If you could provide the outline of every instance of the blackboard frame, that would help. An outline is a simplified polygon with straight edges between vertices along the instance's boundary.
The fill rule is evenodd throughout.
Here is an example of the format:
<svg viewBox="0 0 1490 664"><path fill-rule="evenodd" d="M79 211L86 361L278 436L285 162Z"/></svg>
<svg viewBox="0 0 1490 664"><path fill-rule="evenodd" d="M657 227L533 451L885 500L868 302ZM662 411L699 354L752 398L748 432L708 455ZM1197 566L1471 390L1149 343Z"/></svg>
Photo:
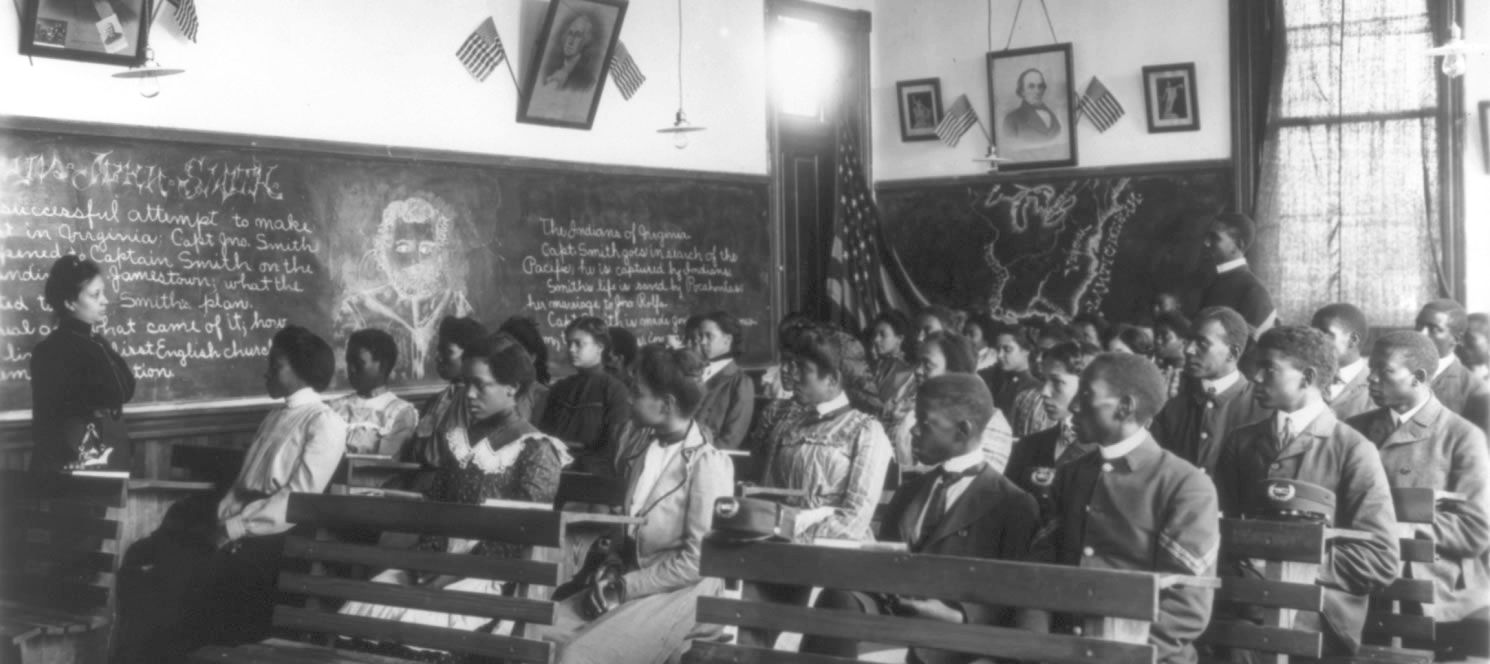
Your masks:
<svg viewBox="0 0 1490 664"><path fill-rule="evenodd" d="M602 175L663 178L708 183L755 185L771 189L770 175L576 162L447 150L210 131L85 122L0 114L0 131L45 132L90 137L194 143L217 147L288 151L320 155L382 159L404 162L486 167L535 173ZM126 406L125 413L131 425L131 436L137 439L194 434L210 434L231 430L251 418L254 427L273 401L266 398L252 397L180 402L166 402ZM0 408L0 445L29 440L30 412ZM773 307L783 301L780 256L773 248L769 257L769 297ZM394 391L418 402L438 389L425 385ZM775 320L764 323L772 357L776 356ZM777 237L779 218L772 204L768 210L768 229Z"/></svg>

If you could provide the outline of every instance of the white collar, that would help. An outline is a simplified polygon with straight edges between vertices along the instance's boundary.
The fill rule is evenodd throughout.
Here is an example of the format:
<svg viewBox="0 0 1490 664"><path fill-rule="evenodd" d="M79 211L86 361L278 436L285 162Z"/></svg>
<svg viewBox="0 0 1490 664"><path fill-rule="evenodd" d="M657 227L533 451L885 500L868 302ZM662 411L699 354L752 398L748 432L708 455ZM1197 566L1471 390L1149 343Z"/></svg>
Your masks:
<svg viewBox="0 0 1490 664"><path fill-rule="evenodd" d="M310 387L304 387L285 397L284 401L287 408L296 408L307 405L320 402L320 396L318 392Z"/></svg>
<svg viewBox="0 0 1490 664"><path fill-rule="evenodd" d="M952 473L958 473L963 471L985 461L985 457L981 449L976 449L965 454L950 458L941 464L941 471Z"/></svg>
<svg viewBox="0 0 1490 664"><path fill-rule="evenodd" d="M1140 428L1137 432L1116 444L1100 446L1099 450L1104 460L1112 460L1124 457L1133 451L1148 439L1148 433L1146 429Z"/></svg>
<svg viewBox="0 0 1490 664"><path fill-rule="evenodd" d="M1425 400L1405 413L1400 414L1395 411L1391 411L1391 415L1396 426L1400 426L1404 423L1409 421L1425 407L1433 398L1430 393L1429 398Z"/></svg>
<svg viewBox="0 0 1490 664"><path fill-rule="evenodd" d="M849 406L849 401L847 395L841 392L838 396L825 402L815 404L814 408L819 415L825 415L834 411Z"/></svg>
<svg viewBox="0 0 1490 664"><path fill-rule="evenodd" d="M351 396L358 402L373 408L382 408L397 398L390 390L385 390L371 397L365 398L354 392Z"/></svg>
<svg viewBox="0 0 1490 664"><path fill-rule="evenodd" d="M1287 413L1280 410L1275 413L1275 431L1282 432L1285 420L1291 423L1291 433L1295 436L1299 435L1302 431L1329 408L1327 403L1323 399L1319 399L1291 413Z"/></svg>
<svg viewBox="0 0 1490 664"><path fill-rule="evenodd" d="M1433 377L1435 379L1444 373L1458 358L1452 353L1445 357L1439 358L1437 369Z"/></svg>
<svg viewBox="0 0 1490 664"><path fill-rule="evenodd" d="M705 441L700 428L695 422L691 422L683 440L679 444L669 447L675 447L679 449L686 448L693 448L703 445ZM663 448L654 435L651 444L653 448L660 448L667 452L667 448Z"/></svg>
<svg viewBox="0 0 1490 664"><path fill-rule="evenodd" d="M1367 362L1366 358L1361 358L1350 364L1339 367L1337 374L1337 381L1342 384L1347 384L1351 382L1365 369Z"/></svg>
<svg viewBox="0 0 1490 664"><path fill-rule="evenodd" d="M1217 274L1222 274L1247 266L1247 261L1245 257L1241 257L1217 265L1216 270Z"/></svg>
<svg viewBox="0 0 1490 664"><path fill-rule="evenodd" d="M715 360L708 363L703 372L702 376L702 380L707 381L727 367L733 360L730 356L724 358Z"/></svg>
<svg viewBox="0 0 1490 664"><path fill-rule="evenodd" d="M1220 394L1229 389L1241 379L1241 375L1239 371L1233 370L1230 374L1214 380L1201 380L1203 388L1216 394Z"/></svg>

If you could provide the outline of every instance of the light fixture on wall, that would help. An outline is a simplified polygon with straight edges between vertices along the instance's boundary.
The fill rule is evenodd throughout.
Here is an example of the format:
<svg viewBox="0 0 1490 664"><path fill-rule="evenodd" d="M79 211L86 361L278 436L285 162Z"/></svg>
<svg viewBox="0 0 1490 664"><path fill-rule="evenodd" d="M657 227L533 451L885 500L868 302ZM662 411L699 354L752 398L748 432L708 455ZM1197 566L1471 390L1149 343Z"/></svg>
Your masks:
<svg viewBox="0 0 1490 664"><path fill-rule="evenodd" d="M1000 164L1007 163L1011 163L1016 160L998 156L996 147L991 141L984 156L973 158L973 161L984 164L988 167L990 172L997 172Z"/></svg>
<svg viewBox="0 0 1490 664"><path fill-rule="evenodd" d="M146 47L146 61L140 66L125 71L112 74L113 78L138 79L138 91L141 96L147 98L153 98L159 95L161 89L159 81L161 77L184 73L184 69L170 68L162 68L155 58L153 49Z"/></svg>
<svg viewBox="0 0 1490 664"><path fill-rule="evenodd" d="M669 126L656 130L660 133L672 135L674 147L681 150L689 146L689 134L705 130L706 127L690 124L683 109L683 29L682 0L678 0L678 56L677 60L678 74L678 108L676 112L674 122Z"/></svg>
<svg viewBox="0 0 1490 664"><path fill-rule="evenodd" d="M1434 48L1428 49L1426 53L1431 57L1443 57L1440 67L1443 74L1450 78L1454 78L1463 75L1467 69L1469 56L1482 54L1490 51L1490 47L1484 44L1464 40L1461 27L1456 23L1450 26L1450 38L1443 44Z"/></svg>

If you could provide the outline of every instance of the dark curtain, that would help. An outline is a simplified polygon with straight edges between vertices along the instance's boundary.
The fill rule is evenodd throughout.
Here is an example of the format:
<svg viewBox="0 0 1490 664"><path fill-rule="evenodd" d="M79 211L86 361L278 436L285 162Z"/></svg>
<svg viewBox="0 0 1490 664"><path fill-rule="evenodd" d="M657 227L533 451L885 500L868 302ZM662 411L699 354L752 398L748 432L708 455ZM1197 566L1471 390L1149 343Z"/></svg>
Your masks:
<svg viewBox="0 0 1490 664"><path fill-rule="evenodd" d="M1258 182L1262 175L1264 145L1267 141L1270 109L1276 106L1287 55L1287 45L1283 0L1233 0L1232 5L1233 131L1233 150L1236 167L1235 182L1235 196L1239 210L1251 216L1256 212Z"/></svg>

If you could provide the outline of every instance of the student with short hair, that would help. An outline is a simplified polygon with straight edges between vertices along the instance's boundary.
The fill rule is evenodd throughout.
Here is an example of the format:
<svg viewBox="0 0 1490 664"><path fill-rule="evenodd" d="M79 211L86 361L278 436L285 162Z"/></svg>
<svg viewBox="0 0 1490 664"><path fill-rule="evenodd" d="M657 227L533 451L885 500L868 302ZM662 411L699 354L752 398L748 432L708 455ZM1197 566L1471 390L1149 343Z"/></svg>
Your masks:
<svg viewBox="0 0 1490 664"><path fill-rule="evenodd" d="M1185 348L1192 326L1189 320L1177 311L1167 311L1156 316L1154 324L1155 361L1166 381L1168 397L1172 398L1178 394L1185 375Z"/></svg>
<svg viewBox="0 0 1490 664"><path fill-rule="evenodd" d="M608 559L571 595L560 599L552 626L532 626L530 633L559 645L556 661L568 664L618 664L675 661L692 639L710 633L709 626L699 624L695 611L700 597L719 596L724 588L721 579L699 575L701 544L711 527L716 499L732 495L734 480L732 460L714 445L714 433L694 418L704 396L700 378L704 362L693 350L649 345L640 350L630 414L617 444L614 464L629 490L624 503L625 513L645 520L629 528L619 555Z"/></svg>
<svg viewBox="0 0 1490 664"><path fill-rule="evenodd" d="M944 331L956 331L961 328L955 325L956 314L948 307L933 304L925 307L918 313L915 320L916 340L919 342L932 333Z"/></svg>
<svg viewBox="0 0 1490 664"><path fill-rule="evenodd" d="M737 360L741 353L743 341L743 328L736 317L726 311L716 311L706 315L699 327L699 348L706 363L702 371L705 393L697 415L697 421L715 432L715 444L717 448L732 450L742 448L754 414L755 388L752 381L739 366Z"/></svg>
<svg viewBox="0 0 1490 664"><path fill-rule="evenodd" d="M1179 394L1169 399L1151 425L1151 433L1161 446L1210 473L1214 473L1218 456L1230 432L1238 427L1265 417L1266 413L1253 398L1253 384L1242 376L1236 365L1248 343L1249 328L1246 321L1236 312L1223 306L1200 311L1194 320L1185 350L1187 378Z"/></svg>
<svg viewBox="0 0 1490 664"><path fill-rule="evenodd" d="M926 380L916 395L917 426L913 446L916 460L933 470L897 488L878 529L880 540L905 542L910 553L1024 561L1039 523L1036 502L987 463L980 450L981 433L996 410L985 384L974 374L953 372ZM1015 626L1014 610L984 605L824 589L815 606L873 614L911 616L950 623ZM809 636L802 640L801 652L857 658L858 641ZM913 649L908 661L970 661L974 658Z"/></svg>
<svg viewBox="0 0 1490 664"><path fill-rule="evenodd" d="M565 442L578 471L608 476L615 476L613 461L621 429L628 420L630 407L628 389L624 383L605 371L603 359L610 342L609 329L600 317L582 316L571 321L565 328L566 347L570 363L577 372L557 382L551 387L539 429Z"/></svg>
<svg viewBox="0 0 1490 664"><path fill-rule="evenodd" d="M1110 329L1110 324L1100 313L1093 311L1086 311L1073 317L1070 324L1071 328L1076 332L1080 340L1098 347L1102 347Z"/></svg>
<svg viewBox="0 0 1490 664"><path fill-rule="evenodd" d="M1338 418L1345 420L1373 409L1367 387L1368 370L1366 361L1362 354L1369 330L1365 315L1356 307L1346 303L1333 303L1318 310L1312 318L1311 326L1329 336L1335 349L1338 369L1325 391L1325 398Z"/></svg>
<svg viewBox="0 0 1490 664"><path fill-rule="evenodd" d="M1370 393L1379 407L1347 421L1376 445L1391 488L1424 488L1461 494L1462 499L1439 500L1432 526L1416 526L1435 541L1436 563L1410 563L1412 577L1432 579L1436 588L1434 602L1423 607L1437 624L1437 650L1442 658L1453 659L1467 655L1488 656L1485 636L1490 609L1490 565L1486 565L1490 542L1490 497L1485 488L1490 479L1490 456L1483 431L1443 406L1433 394L1430 380L1438 365L1438 352L1432 341L1412 331L1388 332L1375 342L1370 357ZM1474 639L1462 638L1478 632L1478 652L1464 650Z"/></svg>
<svg viewBox="0 0 1490 664"><path fill-rule="evenodd" d="M973 345L977 358L977 368L980 372L993 366L997 361L997 354L992 347L992 341L999 327L998 323L988 314L984 312L974 312L969 314L968 320L963 329L963 334Z"/></svg>
<svg viewBox="0 0 1490 664"><path fill-rule="evenodd" d="M1454 351L1468 328L1467 314L1463 306L1454 300L1440 299L1429 302L1418 314L1415 325L1417 331L1431 340L1439 352L1438 366L1433 378L1433 388L1436 396L1446 407L1477 425L1483 431L1490 431L1490 386L1478 378L1459 360Z"/></svg>
<svg viewBox="0 0 1490 664"><path fill-rule="evenodd" d="M1216 275L1203 292L1200 301L1201 309L1219 306L1227 307L1241 314L1251 328L1253 338L1277 324L1277 313L1267 289L1250 269L1245 254L1252 246L1256 232L1255 222L1243 213L1229 212L1215 215L1210 222L1204 241L1205 256L1215 265Z"/></svg>
<svg viewBox="0 0 1490 664"><path fill-rule="evenodd" d="M1375 446L1355 429L1339 421L1324 400L1322 388L1335 374L1335 349L1324 332L1303 326L1279 326L1264 333L1257 342L1257 368L1252 378L1258 403L1276 414L1233 431L1226 440L1214 472L1222 513L1231 518L1259 517L1272 509L1263 486L1270 479L1295 480L1317 485L1336 494L1335 527L1364 531L1366 538L1334 541L1328 559L1319 569L1319 583L1324 589L1323 613L1300 612L1294 626L1324 633L1325 655L1353 653L1359 648L1370 594L1386 586L1397 577L1400 559L1390 486ZM1241 573L1238 568L1228 566L1229 573Z"/></svg>
<svg viewBox="0 0 1490 664"><path fill-rule="evenodd" d="M1133 354L1152 360L1154 355L1154 341L1152 332L1145 328L1130 324L1123 323L1114 327L1106 341L1106 352Z"/></svg>
<svg viewBox="0 0 1490 664"><path fill-rule="evenodd" d="M976 358L972 344L965 338L949 332L940 332L927 336L918 349L918 364L916 369L918 384L935 377L952 374L975 374ZM1004 414L996 406L983 431L981 442L986 461L997 471L1003 472L1007 464L1015 439L1012 428ZM912 467L916 462L909 448L896 447L897 462L903 467ZM911 411L902 423L906 431L904 439L908 444L917 421L915 413Z"/></svg>
<svg viewBox="0 0 1490 664"><path fill-rule="evenodd" d="M468 403L464 396L464 388L460 381L464 353L478 344L487 336L486 328L473 318L448 316L441 321L437 334L436 370L439 377L447 381L447 386L426 401L419 414L419 421L414 433L399 455L402 460L418 463L423 467L405 488L417 491L427 488L435 470L455 466L455 459L451 452L447 435L450 431L465 427L468 422Z"/></svg>
<svg viewBox="0 0 1490 664"><path fill-rule="evenodd" d="M1037 349L1027 328L1016 324L1005 324L996 329L991 341L997 357L996 371L986 370L980 374L988 384L999 410L1007 414L1015 436L1023 436L1048 428L1053 424L1045 416L1040 395L1041 383L1031 372L1031 364Z"/></svg>
<svg viewBox="0 0 1490 664"><path fill-rule="evenodd" d="M285 535L295 525L287 521L287 509L291 493L321 493L326 489L346 449L347 425L321 398L320 392L328 387L336 371L335 353L325 341L302 326L290 325L277 332L271 340L265 379L268 396L284 402L270 410L256 432L237 477L221 497L207 494L182 500L172 507L157 532L129 549L120 568L120 614L129 618L121 627L117 662L178 661L189 651L208 644L234 645L268 638Z"/></svg>
<svg viewBox="0 0 1490 664"><path fill-rule="evenodd" d="M398 360L397 342L388 332L377 329L363 329L352 333L348 339L345 354L347 379L354 392L329 402L329 406L348 424L347 452L393 456L400 453L413 435L418 422L418 412L412 404L392 393L388 388L389 378Z"/></svg>
<svg viewBox="0 0 1490 664"><path fill-rule="evenodd" d="M1173 575L1214 576L1220 539L1216 491L1209 478L1195 466L1159 446L1145 429L1165 400L1165 384L1156 366L1136 356L1109 354L1097 355L1082 372L1078 393L1071 404L1072 422L1080 439L1099 445L1098 451L1059 467L1050 491L1051 506L1032 552L1032 560L1090 568L1142 571ZM1213 596L1209 589L1177 584L1160 590L1159 614L1149 629L1148 643L1156 648L1158 663L1196 662L1193 644L1208 624ZM1071 620L1057 615L1052 629L1070 630Z"/></svg>
<svg viewBox="0 0 1490 664"><path fill-rule="evenodd" d="M1016 442L1004 472L1017 486L1034 496L1044 504L1049 500L1050 488L1058 468L1096 449L1096 445L1080 440L1073 424L1069 407L1079 388L1080 377L1085 368L1101 351L1097 347L1081 342L1072 342L1055 346L1041 355L1042 405L1048 418L1057 423L1051 427L1024 437Z"/></svg>

